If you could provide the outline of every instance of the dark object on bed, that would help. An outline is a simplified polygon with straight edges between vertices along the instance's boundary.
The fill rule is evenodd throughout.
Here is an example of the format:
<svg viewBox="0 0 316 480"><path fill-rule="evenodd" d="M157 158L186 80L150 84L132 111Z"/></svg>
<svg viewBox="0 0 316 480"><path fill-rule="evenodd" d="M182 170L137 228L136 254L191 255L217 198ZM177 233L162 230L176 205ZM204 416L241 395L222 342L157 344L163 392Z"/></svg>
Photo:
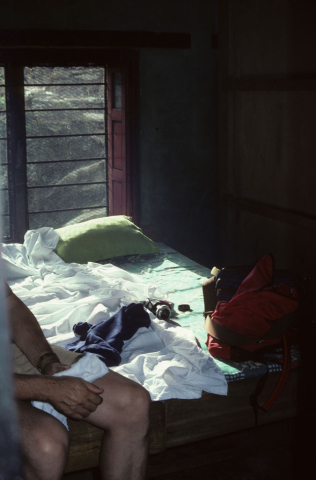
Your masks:
<svg viewBox="0 0 316 480"><path fill-rule="evenodd" d="M190 306L189 304L181 304L178 306L178 310L182 312L184 312L191 311Z"/></svg>
<svg viewBox="0 0 316 480"><path fill-rule="evenodd" d="M74 352L83 353L92 353L98 356L108 367L112 366L119 365L121 361L121 354L124 342L132 338L139 328L144 327L149 328L151 319L141 303L132 303L126 306L122 306L116 313L106 320L97 324L92 325L86 322L79 322L73 326L74 333L80 338L71 343L64 345L66 349Z"/></svg>

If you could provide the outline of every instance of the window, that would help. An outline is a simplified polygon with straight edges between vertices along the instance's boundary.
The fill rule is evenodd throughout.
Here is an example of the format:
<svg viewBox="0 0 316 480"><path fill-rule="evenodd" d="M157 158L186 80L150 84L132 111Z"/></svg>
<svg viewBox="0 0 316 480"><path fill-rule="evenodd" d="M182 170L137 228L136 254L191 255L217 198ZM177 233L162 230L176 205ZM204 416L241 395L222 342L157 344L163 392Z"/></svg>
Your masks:
<svg viewBox="0 0 316 480"><path fill-rule="evenodd" d="M132 112L125 94L128 75L124 67L99 63L77 64L25 64L9 62L0 66L0 146L2 209L2 239L8 242L15 241L22 242L26 231L44 226L56 228L103 216L121 214L132 215L134 192L131 179L131 146L130 123L127 117L127 111Z"/></svg>
<svg viewBox="0 0 316 480"><path fill-rule="evenodd" d="M0 174L1 202L3 215L2 226L3 234L8 238L10 230L9 221L9 200L8 177L7 150L7 144L6 111L6 104L5 85L4 68L0 66L0 169L1 167Z"/></svg>

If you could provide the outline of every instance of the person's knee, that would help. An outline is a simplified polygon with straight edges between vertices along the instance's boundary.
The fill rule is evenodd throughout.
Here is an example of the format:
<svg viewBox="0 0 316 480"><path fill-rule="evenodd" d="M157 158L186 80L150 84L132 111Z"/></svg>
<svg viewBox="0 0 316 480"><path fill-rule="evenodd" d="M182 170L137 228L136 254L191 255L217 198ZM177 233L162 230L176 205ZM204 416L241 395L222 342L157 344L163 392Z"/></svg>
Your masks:
<svg viewBox="0 0 316 480"><path fill-rule="evenodd" d="M142 425L146 431L149 426L149 417L151 400L149 394L141 385L135 384L136 385L129 386L128 390L125 394L122 399L123 403L123 407L121 410L121 420L126 424L130 426L135 425L139 429Z"/></svg>
<svg viewBox="0 0 316 480"><path fill-rule="evenodd" d="M26 463L25 467L32 472L32 478L49 479L49 480L60 479L67 463L69 447L69 437L67 432L62 425L51 425L50 428L38 430L36 435L33 435L33 440L31 448L25 457Z"/></svg>
<svg viewBox="0 0 316 480"><path fill-rule="evenodd" d="M67 432L62 429L55 429L55 431L49 430L51 431L42 432L39 439L41 454L44 457L51 460L55 459L59 462L61 461L66 462L68 457L69 444L69 440Z"/></svg>

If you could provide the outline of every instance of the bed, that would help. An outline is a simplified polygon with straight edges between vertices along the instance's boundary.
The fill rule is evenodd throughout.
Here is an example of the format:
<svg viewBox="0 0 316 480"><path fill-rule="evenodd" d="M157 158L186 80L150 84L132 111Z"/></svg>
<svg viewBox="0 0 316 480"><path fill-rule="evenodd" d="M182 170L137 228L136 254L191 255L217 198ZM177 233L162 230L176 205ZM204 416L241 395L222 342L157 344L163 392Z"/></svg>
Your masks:
<svg viewBox="0 0 316 480"><path fill-rule="evenodd" d="M110 274L112 285L121 295L119 303L111 299L109 304L102 302L108 311L96 308L98 301L90 309L88 319L93 323L132 301L141 302L149 298L166 299L172 303L171 323L158 320L150 313L154 333L158 335L164 347L176 353L172 364L165 370L158 388L152 388L152 378L147 379L145 386L150 392L152 398L150 444L150 455L155 455L168 449L244 430L254 426L254 417L249 402L249 395L253 392L259 376L265 372L265 366L251 362L236 364L210 357L205 345L206 335L203 325L204 302L202 284L210 278L211 270L196 263L163 243L153 242L128 251L120 249L113 251L97 253L97 258L90 257L91 246L100 241L89 234L80 252L87 248L89 261L84 256L86 252L79 258L67 257L67 250L73 255L76 246L72 240L67 244L65 231L45 228L27 233L24 244L3 246L2 254L8 273L7 278L14 292L33 310L50 342L65 345L75 338L72 331L73 323L87 317L87 309L78 310L77 316L63 328L55 321L57 308L52 297L52 283L56 284L56 278L65 277L65 268L72 269L72 278L80 277L81 285L87 284L88 270L95 269L98 275ZM102 431L83 422L68 421L71 443L67 473L97 466L99 449L102 438ZM281 396L269 414L259 413L259 424L263 425L292 418L297 415L297 371L294 370ZM113 367L115 371L141 382L132 368L135 359L144 358L143 363L155 358L155 343L140 341L149 332L144 332L124 345L121 365ZM279 363L269 362L270 371L265 396L278 379ZM52 302L53 308L48 311L43 311L43 303L37 301L39 296L46 305ZM104 295L104 291L92 281L91 288ZM183 304L189 305L189 311L181 312L178 307ZM142 232L136 228L135 233L143 238ZM55 248L64 240L63 249ZM179 364L183 371L178 375ZM102 228L98 235L105 235ZM80 242L84 235L79 232ZM293 349L292 356L298 355Z"/></svg>

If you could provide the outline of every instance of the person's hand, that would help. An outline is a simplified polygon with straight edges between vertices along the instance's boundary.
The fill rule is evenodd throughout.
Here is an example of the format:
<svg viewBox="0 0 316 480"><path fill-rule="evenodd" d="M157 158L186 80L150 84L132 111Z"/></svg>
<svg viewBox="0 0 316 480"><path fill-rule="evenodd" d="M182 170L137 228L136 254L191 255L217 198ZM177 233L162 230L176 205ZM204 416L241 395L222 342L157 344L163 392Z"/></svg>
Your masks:
<svg viewBox="0 0 316 480"><path fill-rule="evenodd" d="M91 383L77 377L65 376L59 377L51 377L47 386L47 402L51 403L59 412L75 420L81 420L87 417L102 403L103 399L100 395L103 391L103 389Z"/></svg>
<svg viewBox="0 0 316 480"><path fill-rule="evenodd" d="M63 364L59 362L54 362L46 365L43 372L44 375L53 375L59 372L67 370L71 368L69 365Z"/></svg>

